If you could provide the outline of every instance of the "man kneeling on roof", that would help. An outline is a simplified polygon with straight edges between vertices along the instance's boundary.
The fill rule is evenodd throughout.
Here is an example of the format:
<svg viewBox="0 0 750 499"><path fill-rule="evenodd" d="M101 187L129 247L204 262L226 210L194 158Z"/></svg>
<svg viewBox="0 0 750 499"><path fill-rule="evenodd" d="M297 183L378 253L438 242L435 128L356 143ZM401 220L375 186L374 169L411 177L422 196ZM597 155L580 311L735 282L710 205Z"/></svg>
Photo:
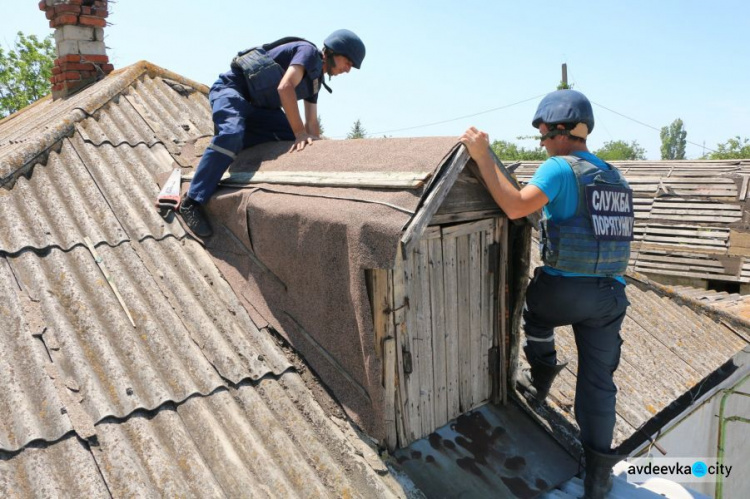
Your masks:
<svg viewBox="0 0 750 499"><path fill-rule="evenodd" d="M572 325L578 352L578 371L575 400L575 416L579 426L586 459L585 498L604 498L612 485L610 469L622 457L610 454L615 420L616 387L612 377L619 364L622 340L619 333L628 306L623 275L628 264L633 231L633 193L620 172L588 151L585 140L594 127L594 117L590 102L582 93L572 90L560 90L547 95L540 104L531 124L541 132L541 143L551 157L539 167L528 184L519 192L504 176L500 175L490 154L488 135L474 128L467 130L460 140L466 145L495 201L511 219L524 217L544 207L544 216L541 229L543 267L535 269L534 277L528 288L523 316L526 341L524 351L531 368L523 372L517 381L522 391L541 402L548 394L554 379L566 364L557 363L554 335L554 327Z"/></svg>
<svg viewBox="0 0 750 499"><path fill-rule="evenodd" d="M230 71L221 74L210 90L209 97L215 129L215 136L205 151L193 177L186 197L181 204L180 215L196 236L207 237L213 233L202 207L214 193L222 176L241 150L264 142L294 140L289 152L300 151L320 137L320 127L318 122L317 101L320 84L330 91L323 79L326 74L330 77L349 72L352 67L359 69L365 56L365 46L359 37L351 31L341 29L334 32L325 39L322 52L312 43L301 38L289 37L241 52L233 59ZM304 100L305 122L301 117L296 100Z"/></svg>

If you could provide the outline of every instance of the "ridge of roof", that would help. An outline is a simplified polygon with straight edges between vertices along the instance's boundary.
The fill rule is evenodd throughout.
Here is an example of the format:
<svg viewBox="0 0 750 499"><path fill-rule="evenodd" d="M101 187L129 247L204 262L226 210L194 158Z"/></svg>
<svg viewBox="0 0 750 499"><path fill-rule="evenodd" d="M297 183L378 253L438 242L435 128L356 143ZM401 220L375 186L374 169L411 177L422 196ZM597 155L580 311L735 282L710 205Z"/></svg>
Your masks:
<svg viewBox="0 0 750 499"><path fill-rule="evenodd" d="M143 76L160 77L189 87L204 94L208 93L208 86L191 80L171 71L143 60L134 64L113 72L105 78L67 98L53 101L50 95L0 120L0 187L11 188L18 177L28 173L36 163L45 163L50 150L54 150L62 138L72 135L76 124L93 115L100 109L127 89ZM27 129L34 130L33 135L30 139L14 140L8 137L22 117L30 117L29 123L25 123ZM4 147L7 139L9 144L27 142L19 147ZM3 149L11 149L4 153Z"/></svg>

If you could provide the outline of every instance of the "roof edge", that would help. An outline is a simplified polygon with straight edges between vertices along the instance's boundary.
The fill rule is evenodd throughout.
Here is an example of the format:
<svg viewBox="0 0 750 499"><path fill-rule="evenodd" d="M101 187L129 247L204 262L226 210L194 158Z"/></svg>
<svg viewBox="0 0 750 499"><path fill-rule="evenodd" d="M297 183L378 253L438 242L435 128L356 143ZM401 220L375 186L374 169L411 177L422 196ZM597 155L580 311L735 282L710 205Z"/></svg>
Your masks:
<svg viewBox="0 0 750 499"><path fill-rule="evenodd" d="M637 282L641 283L661 296L667 297L679 304L684 305L712 319L722 321L750 333L750 320L735 315L723 310L713 307L709 304L700 300L690 297L682 295L671 286L659 283L636 271L626 271L626 276Z"/></svg>
<svg viewBox="0 0 750 499"><path fill-rule="evenodd" d="M149 62L144 60L112 72L108 76L75 94L66 98L66 100L81 96L81 93L88 92L92 94L83 99L81 103L59 117L57 125L50 128L38 141L34 141L8 157L6 163L9 173L0 179L0 187L11 189L17 178L30 170L35 162L45 162L50 150L62 139L72 134L76 124L89 117L129 87L144 75L169 79L194 88L204 94L208 94L209 87ZM29 109L49 100L49 95L39 100L3 119L0 123L6 123L19 116Z"/></svg>

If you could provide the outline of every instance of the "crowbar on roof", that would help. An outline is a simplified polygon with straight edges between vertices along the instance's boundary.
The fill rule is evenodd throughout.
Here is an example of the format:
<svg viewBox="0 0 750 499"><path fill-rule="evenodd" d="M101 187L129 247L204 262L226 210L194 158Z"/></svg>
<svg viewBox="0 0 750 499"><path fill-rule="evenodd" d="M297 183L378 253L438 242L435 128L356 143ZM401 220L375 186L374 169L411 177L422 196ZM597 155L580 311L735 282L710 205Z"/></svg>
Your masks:
<svg viewBox="0 0 750 499"><path fill-rule="evenodd" d="M89 250L100 269L106 280L110 286L119 302L122 308L125 312L132 326L135 328L136 326L131 314L111 277L105 267L103 261L97 252L92 242L88 236L84 237L84 241Z"/></svg>

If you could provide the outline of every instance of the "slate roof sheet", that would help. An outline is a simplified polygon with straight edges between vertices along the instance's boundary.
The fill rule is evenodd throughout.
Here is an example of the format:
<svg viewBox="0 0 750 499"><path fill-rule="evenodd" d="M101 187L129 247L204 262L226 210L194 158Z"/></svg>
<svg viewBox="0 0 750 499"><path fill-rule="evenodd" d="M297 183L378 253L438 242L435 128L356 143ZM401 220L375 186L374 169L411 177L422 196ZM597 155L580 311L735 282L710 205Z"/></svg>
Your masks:
<svg viewBox="0 0 750 499"><path fill-rule="evenodd" d="M183 496L338 496L367 497L393 494L361 456L375 453L356 438L352 439L346 422L338 427L320 407L270 333L258 330L206 251L184 231L175 217L162 218L153 205L160 177L182 162L179 150L187 142L213 133L204 87L147 63L138 63L63 101L43 100L0 122L0 290L0 369L9 374L0 381L0 495L7 497L54 495L83 497L176 495Z"/></svg>

